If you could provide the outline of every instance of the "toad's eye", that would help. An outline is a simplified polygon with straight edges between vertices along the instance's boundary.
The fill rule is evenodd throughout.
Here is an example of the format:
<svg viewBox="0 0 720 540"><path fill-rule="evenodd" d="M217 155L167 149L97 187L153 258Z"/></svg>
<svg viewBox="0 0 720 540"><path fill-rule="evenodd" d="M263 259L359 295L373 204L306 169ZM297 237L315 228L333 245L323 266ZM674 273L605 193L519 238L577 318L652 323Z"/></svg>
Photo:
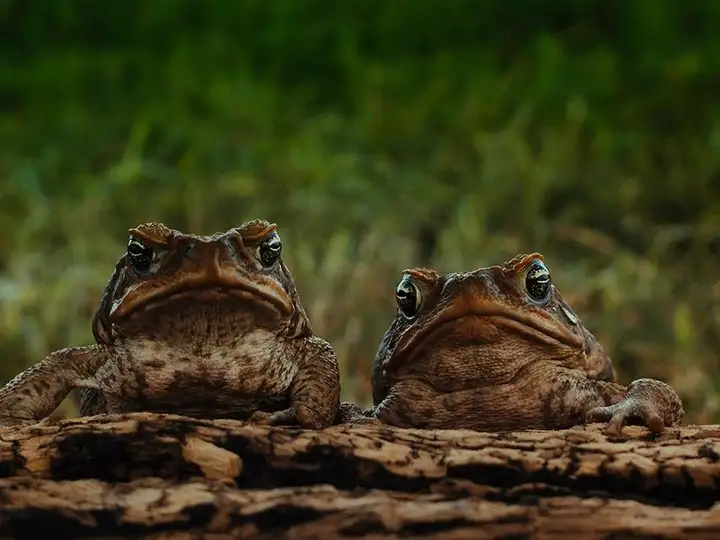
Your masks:
<svg viewBox="0 0 720 540"><path fill-rule="evenodd" d="M256 255L261 264L265 268L269 268L273 266L280 257L282 250L282 243L278 233L274 233L261 243L257 249Z"/></svg>
<svg viewBox="0 0 720 540"><path fill-rule="evenodd" d="M146 245L137 239L131 238L127 247L127 252L132 268L139 274L145 274L149 272L152 266L155 256L153 248Z"/></svg>
<svg viewBox="0 0 720 540"><path fill-rule="evenodd" d="M405 318L412 319L417 313L420 307L422 300L421 290L407 277L404 277L399 283L396 289L396 301L399 309Z"/></svg>
<svg viewBox="0 0 720 540"><path fill-rule="evenodd" d="M551 286L551 280L549 271L545 265L539 261L535 261L528 269L525 276L525 287L528 294L533 300L541 302L546 300L550 292Z"/></svg>

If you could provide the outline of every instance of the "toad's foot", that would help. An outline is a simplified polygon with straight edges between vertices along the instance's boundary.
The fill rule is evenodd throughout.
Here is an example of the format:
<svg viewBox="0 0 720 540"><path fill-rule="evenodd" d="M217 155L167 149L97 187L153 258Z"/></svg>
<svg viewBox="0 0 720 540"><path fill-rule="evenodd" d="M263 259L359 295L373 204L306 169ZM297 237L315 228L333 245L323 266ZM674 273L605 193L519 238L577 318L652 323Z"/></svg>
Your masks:
<svg viewBox="0 0 720 540"><path fill-rule="evenodd" d="M379 424L383 423L374 415L374 409L364 410L352 403L342 402L340 405L336 419L336 424Z"/></svg>
<svg viewBox="0 0 720 540"><path fill-rule="evenodd" d="M257 411L252 414L248 421L251 423L262 425L295 426L300 426L309 429L319 429L323 427L319 422L317 413L307 407L300 405L299 405L275 412Z"/></svg>
<svg viewBox="0 0 720 540"><path fill-rule="evenodd" d="M625 425L646 425L653 434L662 433L666 428L680 423L685 415L680 398L670 386L660 381L652 379L637 379L629 385L626 397L621 401L612 405L594 408L587 413L586 419L588 423L609 421L608 425L604 432L607 436L618 436Z"/></svg>

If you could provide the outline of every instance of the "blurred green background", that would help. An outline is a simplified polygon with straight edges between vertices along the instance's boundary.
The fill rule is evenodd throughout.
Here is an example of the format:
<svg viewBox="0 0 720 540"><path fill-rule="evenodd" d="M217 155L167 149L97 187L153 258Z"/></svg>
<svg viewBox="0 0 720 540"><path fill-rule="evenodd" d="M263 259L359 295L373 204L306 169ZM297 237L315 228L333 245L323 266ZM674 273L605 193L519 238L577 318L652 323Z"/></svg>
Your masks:
<svg viewBox="0 0 720 540"><path fill-rule="evenodd" d="M188 232L211 233L259 216L278 223L288 261L317 334L333 342L342 365L343 399L368 404L370 363L394 311L394 287L402 269L423 264L447 272L503 262L519 252L543 251L558 288L612 355L623 383L644 375L671 382L685 400L688 422L719 422L720 171L720 3L712 1L660 2L422 0L332 2L328 0L224 1L154 0L37 2L0 0L0 303L0 383L57 348L93 342L89 324L101 291L126 243L128 227L154 219Z"/></svg>

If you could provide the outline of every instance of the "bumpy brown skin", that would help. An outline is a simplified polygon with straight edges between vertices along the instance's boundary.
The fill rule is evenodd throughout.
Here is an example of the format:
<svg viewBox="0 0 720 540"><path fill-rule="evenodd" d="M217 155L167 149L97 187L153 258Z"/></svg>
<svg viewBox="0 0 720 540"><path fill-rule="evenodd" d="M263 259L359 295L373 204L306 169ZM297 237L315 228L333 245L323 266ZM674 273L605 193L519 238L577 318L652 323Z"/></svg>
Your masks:
<svg viewBox="0 0 720 540"><path fill-rule="evenodd" d="M312 335L311 324L301 304L293 280L280 255L282 246L275 225L258 219L214 236L197 236L172 230L161 224L147 223L131 229L127 252L121 257L103 294L92 324L96 345L58 350L14 378L0 390L0 425L19 425L37 422L51 413L74 387L83 387L81 409L82 415L136 411L167 412L207 418L236 418L271 424L297 424L311 429L329 426L336 417L340 396L339 369L334 351L327 342Z"/></svg>
<svg viewBox="0 0 720 540"><path fill-rule="evenodd" d="M531 429L561 429L589 422L609 422L605 433L616 436L625 424L647 425L653 433L682 422L684 413L680 399L671 387L656 379L637 379L627 387L617 384L611 360L554 287L542 255L535 253L530 255L519 255L502 266L493 266L470 272L439 275L434 270L420 269L406 270L397 288L405 297L399 297L397 316L384 336L373 365L372 380L374 408L364 411L352 404L342 403L339 420L345 423L379 422L402 427L496 431Z"/></svg>

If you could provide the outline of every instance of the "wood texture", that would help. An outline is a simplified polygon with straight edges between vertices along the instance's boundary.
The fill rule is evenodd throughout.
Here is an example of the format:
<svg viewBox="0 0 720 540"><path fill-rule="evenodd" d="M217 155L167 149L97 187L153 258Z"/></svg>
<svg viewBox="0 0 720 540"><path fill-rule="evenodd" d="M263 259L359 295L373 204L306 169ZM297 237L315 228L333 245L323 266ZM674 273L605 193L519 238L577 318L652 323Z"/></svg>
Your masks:
<svg viewBox="0 0 720 540"><path fill-rule="evenodd" d="M335 426L321 431L248 425L237 421L205 421L176 416L141 414L96 417L43 424L19 430L0 429L0 537L187 538L240 536L262 538L569 538L720 538L720 506L715 506L720 480L720 426L677 427L653 439L645 428L626 428L621 438L607 439L598 424L569 430L488 434L465 431L420 431L371 426Z"/></svg>

